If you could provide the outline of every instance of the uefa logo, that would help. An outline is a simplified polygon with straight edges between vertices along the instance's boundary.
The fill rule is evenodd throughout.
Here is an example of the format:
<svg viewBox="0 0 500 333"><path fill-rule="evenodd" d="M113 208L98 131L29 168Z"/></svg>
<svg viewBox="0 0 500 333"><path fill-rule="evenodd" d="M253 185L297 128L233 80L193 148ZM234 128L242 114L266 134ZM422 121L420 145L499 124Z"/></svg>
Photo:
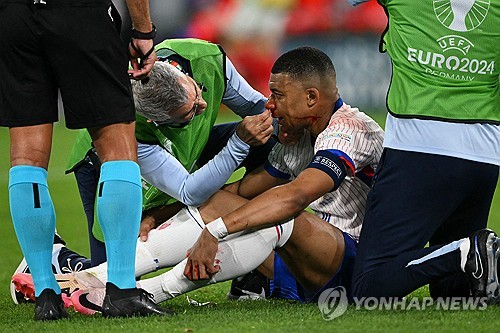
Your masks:
<svg viewBox="0 0 500 333"><path fill-rule="evenodd" d="M342 286L337 286L339 287L325 289L320 295L318 299L318 306L324 320L332 320L344 314L348 306L348 302L346 289Z"/></svg>
<svg viewBox="0 0 500 333"><path fill-rule="evenodd" d="M474 30L476 28L483 22L487 15L490 5L490 0L434 0L433 3L434 11L437 18L443 25L452 30L462 32Z"/></svg>

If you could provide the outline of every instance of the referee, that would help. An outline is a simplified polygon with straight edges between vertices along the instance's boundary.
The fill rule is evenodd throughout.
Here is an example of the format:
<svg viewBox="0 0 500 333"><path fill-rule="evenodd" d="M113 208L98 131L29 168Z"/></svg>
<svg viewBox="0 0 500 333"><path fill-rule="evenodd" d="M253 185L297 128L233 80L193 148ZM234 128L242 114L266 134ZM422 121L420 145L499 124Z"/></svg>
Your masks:
<svg viewBox="0 0 500 333"><path fill-rule="evenodd" d="M135 114L129 78L141 79L147 76L157 58L152 45L156 30L150 19L148 0L126 0L133 24L132 39L128 47L132 68L128 73L127 47L120 38L120 18L110 0L0 0L0 68L3 78L0 82L0 125L10 129L10 156L9 193L11 216L20 246L32 273L35 285L35 320L53 320L67 317L58 285L51 270L51 257L56 218L47 183L47 172L51 148L53 124L58 120L57 98L59 89L63 101L66 126L71 129L87 128L91 135L96 149L103 162L97 202L97 212L105 236L109 263L106 301L103 306L103 315L107 317L121 317L154 314L169 314L171 310L159 309L143 290L137 289L134 272L136 238L138 233L141 214L141 189L135 137Z"/></svg>

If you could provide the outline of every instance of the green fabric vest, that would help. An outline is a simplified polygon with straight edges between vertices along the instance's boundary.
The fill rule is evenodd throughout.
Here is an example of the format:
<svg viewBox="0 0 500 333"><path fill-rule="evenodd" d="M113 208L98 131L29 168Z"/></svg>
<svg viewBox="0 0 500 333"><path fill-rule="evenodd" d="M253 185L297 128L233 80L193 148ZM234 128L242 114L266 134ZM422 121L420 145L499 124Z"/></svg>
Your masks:
<svg viewBox="0 0 500 333"><path fill-rule="evenodd" d="M214 126L226 87L225 70L225 55L223 51L218 45L196 39L169 39L159 44L155 47L158 57L171 55L173 51L189 61L190 66L187 70L196 82L203 83L206 88L202 93L203 98L207 103L207 108L201 115L195 116L191 123L183 128L171 128L167 126L156 126L140 115L136 115L136 137L139 142L160 145L173 155L190 173L196 169L195 164L208 140L211 130ZM91 147L91 138L86 130L81 130L78 134L70 156L67 173L72 171L75 167L84 160ZM178 201L143 180L143 210L172 203ZM102 233L98 227L98 223L94 223L94 234L98 239L103 240Z"/></svg>
<svg viewBox="0 0 500 333"><path fill-rule="evenodd" d="M500 105L499 70L497 66L500 59L500 2L496 0L472 1L472 9L459 12L450 2L459 3L463 7L470 1L464 0L451 1L413 0L379 0L389 14L388 26L382 40L381 51L387 51L392 59L392 78L387 99L389 112L397 117L431 119L460 122L482 122L500 124Z"/></svg>
<svg viewBox="0 0 500 333"><path fill-rule="evenodd" d="M190 62L190 71L194 80L205 85L206 91L202 92L203 99L208 103L206 110L200 115L196 116L190 124L183 128L173 128L166 126L157 127L142 116L137 115L136 134L138 142L159 144L179 160L182 165L190 172L196 169L195 164L208 140L210 132L215 123L226 87L225 72L225 58L224 54L219 46L205 41L194 39L170 39L156 45L157 57L168 56L172 50ZM178 201L145 182L143 182L143 210Z"/></svg>

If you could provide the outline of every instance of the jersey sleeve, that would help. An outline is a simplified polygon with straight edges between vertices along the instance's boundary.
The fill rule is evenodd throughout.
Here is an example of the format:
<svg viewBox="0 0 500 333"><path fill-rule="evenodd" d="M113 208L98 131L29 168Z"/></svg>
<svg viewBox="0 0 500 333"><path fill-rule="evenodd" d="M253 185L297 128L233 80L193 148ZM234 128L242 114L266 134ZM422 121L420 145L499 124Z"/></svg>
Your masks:
<svg viewBox="0 0 500 333"><path fill-rule="evenodd" d="M321 150L317 152L308 167L320 170L327 174L334 182L334 186L332 189L332 191L337 189L340 185L345 177L347 173L346 168L348 165L345 161L345 155L340 151L332 149L328 150Z"/></svg>
<svg viewBox="0 0 500 333"><path fill-rule="evenodd" d="M226 90L223 97L222 102L225 105L235 113L241 117L259 114L265 110L265 104L267 100L263 94L252 88L248 82L242 77L228 58L226 58L226 77L227 79Z"/></svg>
<svg viewBox="0 0 500 333"><path fill-rule="evenodd" d="M331 151L343 161L346 165L348 174L353 175L364 167L372 162L373 156L373 141L372 132L366 128L365 124L361 120L353 118L341 118L330 124L327 128L318 138L315 145L315 153L322 150Z"/></svg>
<svg viewBox="0 0 500 333"><path fill-rule="evenodd" d="M265 168L268 173L274 177L282 179L291 180L295 179L307 166L311 162L313 155L313 151L312 140L309 132L306 131L299 141L293 145L285 145L278 143L274 146L265 165Z"/></svg>
<svg viewBox="0 0 500 333"><path fill-rule="evenodd" d="M226 146L212 159L201 168L190 174L179 161L172 155L158 145L138 144L138 160L142 177L152 185L167 194L187 205L194 206L199 206L218 190L222 187L236 169L246 157L249 151L249 146L244 142L234 133L229 140Z"/></svg>

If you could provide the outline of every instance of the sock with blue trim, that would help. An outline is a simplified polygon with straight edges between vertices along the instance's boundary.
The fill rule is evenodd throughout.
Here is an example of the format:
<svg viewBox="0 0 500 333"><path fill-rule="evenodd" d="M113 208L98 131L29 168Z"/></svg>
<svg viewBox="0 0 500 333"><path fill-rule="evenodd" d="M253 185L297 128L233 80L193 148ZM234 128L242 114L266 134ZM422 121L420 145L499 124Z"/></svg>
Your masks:
<svg viewBox="0 0 500 333"><path fill-rule="evenodd" d="M44 289L53 289L57 294L61 292L53 274L51 262L55 227L55 212L48 188L47 181L47 171L40 167L22 165L11 167L9 174L9 201L11 214L14 227L20 246L33 278L35 289L35 294L37 298Z"/></svg>
<svg viewBox="0 0 500 333"><path fill-rule="evenodd" d="M135 264L136 244L139 231L142 209L142 192L140 176L140 170L138 164L132 161L110 161L102 164L98 188L98 193L96 205L98 220L104 235L108 265L108 280L121 289L136 288L135 273Z"/></svg>

